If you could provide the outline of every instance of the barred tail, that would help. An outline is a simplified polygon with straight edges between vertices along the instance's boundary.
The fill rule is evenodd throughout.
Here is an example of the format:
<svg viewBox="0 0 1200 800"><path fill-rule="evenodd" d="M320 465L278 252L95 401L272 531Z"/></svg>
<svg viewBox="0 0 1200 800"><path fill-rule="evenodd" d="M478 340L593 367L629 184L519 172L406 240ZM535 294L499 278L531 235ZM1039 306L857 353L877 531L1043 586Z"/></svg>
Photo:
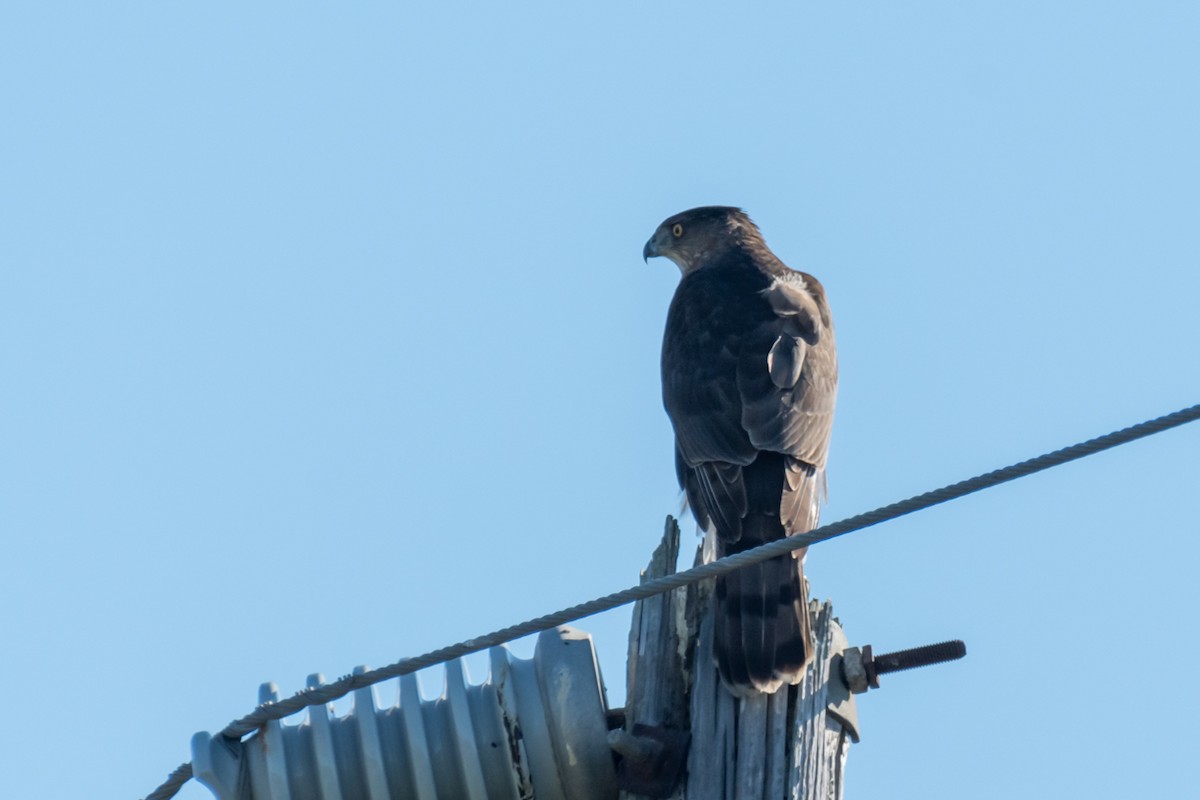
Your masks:
<svg viewBox="0 0 1200 800"><path fill-rule="evenodd" d="M774 693L784 684L796 684L802 679L813 652L806 585L801 557L786 555L735 571L717 579L714 651L720 673L732 692L741 696L753 692ZM782 537L784 532L777 516L752 513L744 519L742 537L734 546L725 546L729 552L738 552Z"/></svg>

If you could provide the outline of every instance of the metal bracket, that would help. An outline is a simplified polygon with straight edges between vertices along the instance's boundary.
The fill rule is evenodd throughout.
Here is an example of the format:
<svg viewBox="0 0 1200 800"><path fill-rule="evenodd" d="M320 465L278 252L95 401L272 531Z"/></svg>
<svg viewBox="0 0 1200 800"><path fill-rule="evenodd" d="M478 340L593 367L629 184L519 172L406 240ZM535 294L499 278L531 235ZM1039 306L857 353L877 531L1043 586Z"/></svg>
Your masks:
<svg viewBox="0 0 1200 800"><path fill-rule="evenodd" d="M661 726L651 726L635 722L631 732L618 728L608 732L609 745L618 756L617 771L617 785L621 790L649 797L666 798L672 794L682 775L690 740L690 733Z"/></svg>
<svg viewBox="0 0 1200 800"><path fill-rule="evenodd" d="M834 654L830 657L829 678L826 683L827 700L826 713L838 721L854 743L860 742L856 703L852 693L844 682L837 678L843 674L841 665L845 653L849 648L848 641L840 624L831 625L831 649Z"/></svg>

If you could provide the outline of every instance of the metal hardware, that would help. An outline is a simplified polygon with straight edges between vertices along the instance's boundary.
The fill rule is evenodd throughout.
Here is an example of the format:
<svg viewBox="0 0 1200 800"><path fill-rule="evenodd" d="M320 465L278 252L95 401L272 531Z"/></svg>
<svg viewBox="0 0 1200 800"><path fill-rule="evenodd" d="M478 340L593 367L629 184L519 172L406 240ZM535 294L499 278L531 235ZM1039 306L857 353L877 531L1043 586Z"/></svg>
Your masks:
<svg viewBox="0 0 1200 800"><path fill-rule="evenodd" d="M619 757L617 768L617 786L624 791L648 797L665 798L670 797L683 773L690 737L690 732L674 730L663 726L652 726L636 723L631 732L620 729L611 730L608 735L609 744Z"/></svg>
<svg viewBox="0 0 1200 800"><path fill-rule="evenodd" d="M851 692L860 693L879 688L879 675L960 659L966 655L966 645L959 639L874 656L870 645L860 648L849 648L842 652L842 677Z"/></svg>

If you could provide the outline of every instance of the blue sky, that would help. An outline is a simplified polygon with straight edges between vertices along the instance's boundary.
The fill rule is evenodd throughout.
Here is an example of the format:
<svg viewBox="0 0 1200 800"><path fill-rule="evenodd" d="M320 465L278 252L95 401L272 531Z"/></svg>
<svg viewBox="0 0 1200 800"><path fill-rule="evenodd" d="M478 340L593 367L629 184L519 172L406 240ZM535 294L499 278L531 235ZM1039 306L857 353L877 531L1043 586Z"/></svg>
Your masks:
<svg viewBox="0 0 1200 800"><path fill-rule="evenodd" d="M1196 299L1200 294L1200 11L1186 3L966 3L525 5L14 3L0 11L0 631L10 721L0 733L4 783L11 796L140 797L189 756L189 737L247 713L266 679L293 693L311 671L338 677L358 664L381 665L623 587L634 581L679 500L657 378L660 334L677 273L667 262L641 263L641 246L664 216L703 203L744 205L784 261L823 280L834 310L843 375L830 464L829 521L1200 401ZM1186 665L1198 662L1195 500L1200 427L1192 426L813 549L807 567L816 595L831 598L853 644L892 649L962 637L967 660L894 678L858 703L863 740L849 755L847 797L1176 796L1190 792L1200 698ZM627 608L578 623L594 634L614 704L622 701ZM193 782L180 797L210 797Z"/></svg>

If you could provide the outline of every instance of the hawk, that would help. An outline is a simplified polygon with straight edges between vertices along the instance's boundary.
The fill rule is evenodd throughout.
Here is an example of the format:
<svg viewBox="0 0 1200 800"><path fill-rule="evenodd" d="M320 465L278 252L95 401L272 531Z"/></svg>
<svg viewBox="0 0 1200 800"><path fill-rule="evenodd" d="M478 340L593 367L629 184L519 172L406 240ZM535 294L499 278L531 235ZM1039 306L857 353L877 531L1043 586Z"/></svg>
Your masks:
<svg viewBox="0 0 1200 800"><path fill-rule="evenodd" d="M674 428L677 477L698 523L714 538L718 558L817 527L825 483L825 469L836 395L837 367L833 326L823 287L813 276L789 268L769 250L757 225L739 208L713 206L690 209L664 220L644 247L643 257L664 256L675 262L682 274L668 312L661 361L664 405ZM813 653L803 561L804 550L727 574L717 579L713 654L724 682L735 694L770 693L801 680Z"/></svg>

